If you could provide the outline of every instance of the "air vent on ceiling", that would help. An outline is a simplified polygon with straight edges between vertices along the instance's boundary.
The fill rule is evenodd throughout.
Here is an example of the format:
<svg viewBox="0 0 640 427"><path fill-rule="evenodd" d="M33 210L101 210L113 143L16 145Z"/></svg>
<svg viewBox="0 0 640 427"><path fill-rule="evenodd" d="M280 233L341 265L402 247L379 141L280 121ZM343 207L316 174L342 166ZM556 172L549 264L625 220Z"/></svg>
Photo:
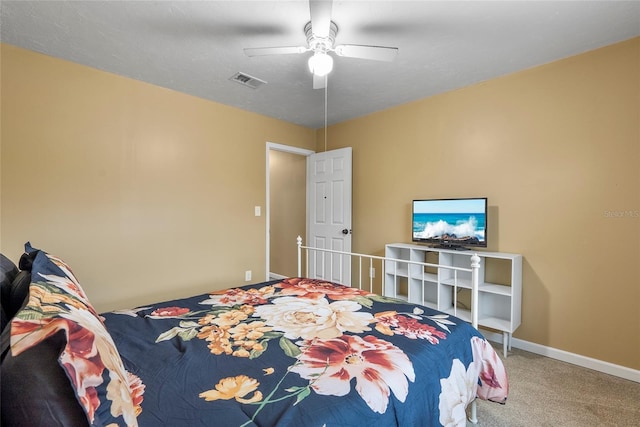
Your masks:
<svg viewBox="0 0 640 427"><path fill-rule="evenodd" d="M244 73L238 72L231 77L230 80L251 88L256 89L261 86L268 82L261 80L257 78Z"/></svg>

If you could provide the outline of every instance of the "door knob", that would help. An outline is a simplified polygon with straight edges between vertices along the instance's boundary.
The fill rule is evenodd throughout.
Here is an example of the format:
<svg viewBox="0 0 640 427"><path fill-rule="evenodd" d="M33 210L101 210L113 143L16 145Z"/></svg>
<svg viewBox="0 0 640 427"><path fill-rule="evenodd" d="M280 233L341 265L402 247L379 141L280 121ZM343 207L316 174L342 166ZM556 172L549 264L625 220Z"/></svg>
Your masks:
<svg viewBox="0 0 640 427"><path fill-rule="evenodd" d="M351 234L351 230L350 229L346 229L346 228L342 230L342 234L348 235L346 234Z"/></svg>

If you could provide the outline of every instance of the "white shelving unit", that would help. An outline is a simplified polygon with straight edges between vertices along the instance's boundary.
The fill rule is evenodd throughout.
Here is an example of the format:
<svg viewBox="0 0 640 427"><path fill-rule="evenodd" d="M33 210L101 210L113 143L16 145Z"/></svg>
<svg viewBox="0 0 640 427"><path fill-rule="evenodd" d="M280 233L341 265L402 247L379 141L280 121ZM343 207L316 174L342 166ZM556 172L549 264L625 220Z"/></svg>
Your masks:
<svg viewBox="0 0 640 427"><path fill-rule="evenodd" d="M511 346L511 335L521 324L522 255L517 254L471 250L458 251L404 243L386 244L384 257L389 258L470 269L472 255L477 254L480 258L478 297L478 322L480 326L503 332L503 350L505 358ZM466 321L471 322L471 312L463 306L465 299L470 295L471 285L471 273L438 267L428 268L418 265L386 260L385 264L384 295L400 295L410 301L454 315Z"/></svg>

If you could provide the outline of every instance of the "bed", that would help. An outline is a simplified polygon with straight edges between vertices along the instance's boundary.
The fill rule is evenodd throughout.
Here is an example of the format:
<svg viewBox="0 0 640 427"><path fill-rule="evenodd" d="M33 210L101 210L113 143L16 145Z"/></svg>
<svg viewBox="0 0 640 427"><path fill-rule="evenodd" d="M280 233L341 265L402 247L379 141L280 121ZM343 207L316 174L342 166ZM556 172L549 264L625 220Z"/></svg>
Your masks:
<svg viewBox="0 0 640 427"><path fill-rule="evenodd" d="M471 419L475 422L475 398L505 403L509 389L505 368L494 349L471 324L454 317L391 295L374 294L360 279L351 287L302 274L302 259L314 259L298 240L298 276L259 283L129 309L97 314L70 267L60 258L27 244L18 268L3 257L2 294L2 424L8 426L328 426L382 425L387 426L465 426L468 405L474 404Z"/></svg>

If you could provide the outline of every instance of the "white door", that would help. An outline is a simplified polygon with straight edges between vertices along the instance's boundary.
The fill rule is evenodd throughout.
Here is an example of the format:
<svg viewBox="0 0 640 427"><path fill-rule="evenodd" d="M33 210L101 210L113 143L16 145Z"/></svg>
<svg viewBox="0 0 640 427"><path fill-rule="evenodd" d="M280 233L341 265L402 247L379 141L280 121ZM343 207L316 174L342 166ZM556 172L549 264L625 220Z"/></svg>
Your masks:
<svg viewBox="0 0 640 427"><path fill-rule="evenodd" d="M351 147L314 154L307 157L307 241L305 245L347 252L351 252L352 164L352 151ZM308 277L318 278L351 286L351 257L338 254L314 253L308 261L309 268Z"/></svg>

